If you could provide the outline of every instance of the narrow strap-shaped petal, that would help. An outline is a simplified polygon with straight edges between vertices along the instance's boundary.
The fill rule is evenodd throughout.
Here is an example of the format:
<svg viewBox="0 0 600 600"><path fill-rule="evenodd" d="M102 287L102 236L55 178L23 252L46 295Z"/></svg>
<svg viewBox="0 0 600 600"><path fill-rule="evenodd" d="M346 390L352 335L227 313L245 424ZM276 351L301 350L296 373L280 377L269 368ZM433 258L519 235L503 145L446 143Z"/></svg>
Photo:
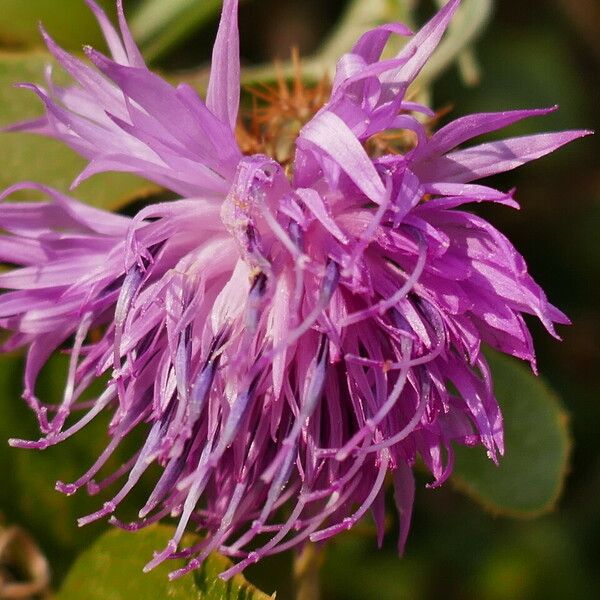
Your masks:
<svg viewBox="0 0 600 600"><path fill-rule="evenodd" d="M0 195L0 202L14 192L25 190L36 190L49 196L60 209L74 221L94 232L104 235L113 236L121 236L125 234L130 224L129 218L93 207L73 199L50 187L38 183L25 181L16 184L3 191ZM4 205L5 210L9 210L10 206L18 210L22 203L12 205L10 204ZM0 208L0 216L3 212Z"/></svg>
<svg viewBox="0 0 600 600"><path fill-rule="evenodd" d="M512 192L507 193L485 186L477 184L449 183L438 182L423 185L423 193L442 196L476 198L482 201L496 201L505 200L512 197ZM431 201L424 204L429 205Z"/></svg>
<svg viewBox="0 0 600 600"><path fill-rule="evenodd" d="M228 186L225 181L209 169L199 164L193 165L196 172L192 182L192 175L189 169L184 172L175 172L167 167L163 167L159 164L149 162L143 159L125 154L106 154L91 159L89 163L72 183L71 189L75 188L82 182L93 175L107 171L128 172L137 174L143 177L150 178L157 183L185 197L195 197L201 195L211 196L224 194Z"/></svg>
<svg viewBox="0 0 600 600"><path fill-rule="evenodd" d="M518 209L519 205L513 198L514 189L507 193L485 186L476 184L450 183L437 182L423 185L423 192L427 194L432 194L442 196L428 201L419 206L419 210L434 210L455 208L463 204L477 202L494 202Z"/></svg>
<svg viewBox="0 0 600 600"><path fill-rule="evenodd" d="M394 495L394 501L398 512L399 528L398 551L401 556L403 554L410 527L415 491L415 483L411 467L400 461L393 473Z"/></svg>
<svg viewBox="0 0 600 600"><path fill-rule="evenodd" d="M405 25L401 23L388 23L370 30L362 35L352 49L351 53L362 57L367 64L378 61L389 38L393 34L404 36L412 35L413 32Z"/></svg>
<svg viewBox="0 0 600 600"><path fill-rule="evenodd" d="M67 259L55 261L43 266L31 266L0 273L0 287L5 289L24 290L34 290L48 288L65 288L70 284L77 283L89 273L94 264L89 255L82 254L78 257L74 256Z"/></svg>
<svg viewBox="0 0 600 600"><path fill-rule="evenodd" d="M353 84L369 78L382 76L381 74L391 71L406 62L404 57L385 60L369 64L365 64L363 60L358 60L350 55L346 55L350 60L344 63L338 61L338 70L334 84L334 92L342 91Z"/></svg>
<svg viewBox="0 0 600 600"><path fill-rule="evenodd" d="M51 135L52 129L49 125L47 116L44 116L39 118L22 121L0 128L0 133L19 132L37 133L39 135Z"/></svg>
<svg viewBox="0 0 600 600"><path fill-rule="evenodd" d="M114 111L118 105L115 101L118 91L113 88L103 75L91 67L71 55L59 46L44 29L40 27L41 34L47 47L50 52L64 69L90 94L98 98L99 102Z"/></svg>
<svg viewBox="0 0 600 600"><path fill-rule="evenodd" d="M450 0L409 42L398 55L399 58L403 56L410 56L405 65L393 72L385 75L382 79L388 82L400 82L408 84L414 80L429 58L439 43L452 17L460 4L460 0Z"/></svg>
<svg viewBox="0 0 600 600"><path fill-rule="evenodd" d="M496 174L514 169L528 162L539 158L578 138L590 135L591 131L581 130L542 134L512 138L501 141L482 144L471 148L454 152L442 157L434 158L413 166L413 170L424 182L443 181L448 183L457 182L465 183Z"/></svg>
<svg viewBox="0 0 600 600"><path fill-rule="evenodd" d="M93 0L84 0L96 18L103 34L110 51L115 61L124 64L128 64L129 62L127 54L119 36L103 9Z"/></svg>
<svg viewBox="0 0 600 600"><path fill-rule="evenodd" d="M9 236L2 235L0 238L0 261L2 262L26 265L33 265L43 263L47 258L47 252L43 243L38 240L23 238L16 238Z"/></svg>
<svg viewBox="0 0 600 600"><path fill-rule="evenodd" d="M339 227L333 218L329 213L323 200L317 191L311 188L299 188L295 190L309 210L324 227L337 239L344 244L348 243L348 238Z"/></svg>
<svg viewBox="0 0 600 600"><path fill-rule="evenodd" d="M239 52L238 9L238 0L224 0L220 24L213 50L210 78L207 93L207 107L222 121L229 124L233 130L236 123L240 97L240 61Z"/></svg>
<svg viewBox="0 0 600 600"><path fill-rule="evenodd" d="M118 65L100 53L88 48L87 55L102 72L119 86L126 95L140 105L146 112L160 123L170 134L192 149L200 145L207 146L207 141L212 145L212 149L228 145L226 154L231 155L235 152L235 141L231 138L227 139L225 131L219 132L218 121L204 106L200 98L191 94L183 88L175 88L153 73L147 70Z"/></svg>
<svg viewBox="0 0 600 600"><path fill-rule="evenodd" d="M308 141L322 150L333 159L367 197L377 203L381 203L384 199L386 191L382 181L365 150L353 133L340 117L330 112L323 112L317 116L304 127L298 139L298 145L302 146L302 141Z"/></svg>
<svg viewBox="0 0 600 600"><path fill-rule="evenodd" d="M453 121L435 133L428 144L425 151L427 155L442 154L448 152L463 143L475 137L503 128L530 117L546 115L557 110L558 106L548 108L519 110L490 113L480 113L464 116Z"/></svg>
<svg viewBox="0 0 600 600"><path fill-rule="evenodd" d="M117 12L121 33L126 51L129 59L129 64L134 67L145 68L145 62L134 40L125 18L123 4L123 0L117 0Z"/></svg>
<svg viewBox="0 0 600 600"><path fill-rule="evenodd" d="M63 109L48 96L41 87L31 84L19 84L19 87L33 91L45 105L49 122L55 131L55 135L71 146L86 157L92 157L99 147L106 149L113 147L115 151L120 147L132 152L136 150L144 152L144 148L134 138L130 139L106 128L105 126L79 116L77 113ZM58 126L59 122L65 129L65 135L61 137Z"/></svg>
<svg viewBox="0 0 600 600"><path fill-rule="evenodd" d="M34 340L30 346L27 355L25 366L24 381L25 386L24 395L34 398L36 381L38 376L44 365L55 350L72 332L65 329L62 331L57 331L49 333ZM77 324L73 323L73 330Z"/></svg>

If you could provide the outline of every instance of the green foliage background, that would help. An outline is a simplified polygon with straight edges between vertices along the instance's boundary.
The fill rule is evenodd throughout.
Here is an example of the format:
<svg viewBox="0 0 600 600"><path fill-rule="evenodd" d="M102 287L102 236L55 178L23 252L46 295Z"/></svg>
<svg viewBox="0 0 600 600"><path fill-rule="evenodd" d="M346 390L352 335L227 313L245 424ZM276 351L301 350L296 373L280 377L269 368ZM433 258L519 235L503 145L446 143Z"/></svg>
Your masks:
<svg viewBox="0 0 600 600"><path fill-rule="evenodd" d="M523 210L519 214L503 208L486 209L484 214L516 243L552 300L570 316L574 326L562 329L563 344L551 340L532 322L541 372L560 396L569 415L574 441L565 491L557 509L536 519L513 518L535 513L557 493L553 467L564 463L567 445L563 416L556 404L544 404L545 386L496 358L495 372L515 424L514 443L528 442L506 459L505 471L495 472L476 452L461 452L454 484L437 491L425 489L426 479L419 475L414 521L404 559L395 555L395 524L392 520L383 550L377 552L370 521L331 543L323 570L324 600L469 599L486 600L596 598L600 583L600 456L597 449L600 418L598 363L600 339L600 198L599 139L594 137L493 182L503 190L516 185ZM481 72L480 85L466 88L455 67L448 70L433 88L434 107L453 106L452 116L478 111L560 104L562 110L545 119L514 126L513 134L576 127L600 129L600 9L594 0L501 0L486 33L476 46ZM96 424L63 448L40 454L7 449L7 437L36 437L35 424L20 398L20 358L0 357L0 468L4 477L0 492L0 516L31 531L52 562L55 584L60 584L78 552L88 549L67 579L61 598L78 598L76 574L89 575L90 543L105 529L101 524L78 531L74 518L95 509L102 500L76 496L68 499L52 491L55 479L71 480L84 470L103 445L103 423ZM46 59L40 52L36 24L40 18L63 45L76 49L83 43L103 44L82 0L0 0L0 121L2 125L40 110L27 93L7 87L18 78L39 79ZM241 9L242 53L246 66L288 57L292 44L309 56L333 27L346 3L342 0L246 0ZM216 26L212 0L174 0L167 2L143 1L124 0L135 31L156 66L166 72L194 68L193 77L201 82L196 70L208 60ZM8 134L0 145L0 186L22 179L40 179L66 190L82 161L52 141ZM116 209L156 191L133 177L108 175L88 181L76 194L89 201ZM277 589L279 599L291 598L289 574L292 555L277 556L247 571L247 578L269 594ZM59 359L45 371L43 389L55 395L62 365ZM97 575L109 589L111 572L133 576L122 563ZM195 597L153 587L148 598ZM114 556L119 543L114 535L101 541L101 551ZM163 532L156 530L141 545L148 553ZM431 2L421 0L417 13L421 17L431 13ZM519 473L519 487L502 475ZM520 390L522 402L510 397L510 390ZM491 511L485 512L474 498L482 498ZM126 541L129 555L136 552L132 539Z"/></svg>

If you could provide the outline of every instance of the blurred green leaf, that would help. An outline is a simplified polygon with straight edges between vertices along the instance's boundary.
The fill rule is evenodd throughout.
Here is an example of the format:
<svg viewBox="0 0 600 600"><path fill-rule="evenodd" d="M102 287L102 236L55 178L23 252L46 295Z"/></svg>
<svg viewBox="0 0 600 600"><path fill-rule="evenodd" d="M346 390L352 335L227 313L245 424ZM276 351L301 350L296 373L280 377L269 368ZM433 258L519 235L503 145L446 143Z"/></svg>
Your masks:
<svg viewBox="0 0 600 600"><path fill-rule="evenodd" d="M34 47L39 47L43 45L37 24L42 23L58 43L70 49L79 49L83 43L104 47L104 42L99 28L93 15L83 0L44 0L0 0L0 12L3 16L0 20L0 44L5 46ZM114 12L114 0L95 0L110 12Z"/></svg>
<svg viewBox="0 0 600 600"><path fill-rule="evenodd" d="M268 596L251 585L240 574L225 582L217 576L233 564L226 558L212 553L197 571L172 582L168 581L168 573L185 565L185 561L180 559L165 562L147 574L142 573L143 565L152 558L153 552L163 548L174 532L168 526L153 526L136 533L113 530L103 535L87 550L78 557L55 600L126 600L134 599L211 600L268 600ZM186 535L182 544L187 546L199 541L195 536Z"/></svg>
<svg viewBox="0 0 600 600"><path fill-rule="evenodd" d="M33 180L66 191L75 177L84 167L85 161L60 142L27 133L3 133L3 142L0 146L0 190L19 181ZM24 81L42 83L45 66L52 62L50 56L43 52L20 53L0 52L0 127L41 115L40 101L30 91L14 88L13 84ZM132 200L144 197L157 191L157 187L135 176L121 173L108 173L95 176L81 184L74 193L79 199L108 210L117 210Z"/></svg>
<svg viewBox="0 0 600 600"><path fill-rule="evenodd" d="M453 479L456 486L481 503L494 513L525 517L533 516L550 511L555 505L562 490L567 471L570 448L570 439L566 415L556 397L541 378L537 378L524 366L513 360L495 353L489 353L489 360L492 370L496 395L503 411L505 431L505 456L500 459L500 466L496 467L484 454L476 449L460 447L456 449L456 460Z"/></svg>
<svg viewBox="0 0 600 600"><path fill-rule="evenodd" d="M142 0L130 21L132 32L136 40L140 45L146 59L151 61L159 57L185 38L189 33L209 20L218 12L221 6L221 0L163 0Z"/></svg>

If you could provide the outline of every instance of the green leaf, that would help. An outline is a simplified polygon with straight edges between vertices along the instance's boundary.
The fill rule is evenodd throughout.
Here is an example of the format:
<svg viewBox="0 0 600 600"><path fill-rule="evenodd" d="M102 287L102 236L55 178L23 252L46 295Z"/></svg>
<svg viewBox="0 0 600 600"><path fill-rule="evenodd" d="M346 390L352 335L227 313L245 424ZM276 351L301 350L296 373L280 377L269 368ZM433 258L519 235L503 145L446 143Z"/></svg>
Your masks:
<svg viewBox="0 0 600 600"><path fill-rule="evenodd" d="M48 0L0 0L0 11L2 15L0 22L0 44L6 46L14 46L39 47L43 46L38 25L40 21L60 45L70 49L80 49L82 44L91 44L104 49L104 41L94 16L83 0ZM114 0L97 0L106 10L114 12Z"/></svg>
<svg viewBox="0 0 600 600"><path fill-rule="evenodd" d="M162 0L143 0L132 16L130 23L133 35L141 47L144 55L147 60L151 61L159 57L185 38L189 33L209 20L218 12L221 6L221 0L170 0L166 2Z"/></svg>
<svg viewBox="0 0 600 600"><path fill-rule="evenodd" d="M135 533L113 530L103 535L87 550L79 556L54 600L120 600L141 599L200 600L268 600L268 596L250 584L240 574L225 582L217 575L232 565L226 557L212 553L199 570L172 582L167 577L169 572L185 565L185 561L180 559L167 561L145 575L141 569L152 557L154 551L162 549L173 534L172 528L158 525ZM192 535L186 535L183 540L183 545L197 544L198 538Z"/></svg>
<svg viewBox="0 0 600 600"><path fill-rule="evenodd" d="M532 517L552 510L560 495L567 471L571 444L566 415L558 399L541 378L536 377L523 365L514 360L495 353L489 353L488 357L492 371L496 395L503 411L505 431L505 456L500 459L500 466L496 467L479 449L460 447L456 449L456 461L453 480L457 487L480 502L492 512L520 517Z"/></svg>
<svg viewBox="0 0 600 600"><path fill-rule="evenodd" d="M29 180L49 185L68 193L70 184L85 165L85 160L58 141L26 133L2 133L3 142L0 146L0 190L16 182ZM31 92L13 87L18 82L43 82L44 68L53 61L47 53L38 51L29 53L0 52L0 127L38 116L42 113L40 102ZM90 204L109 210L117 210L134 199L145 197L158 191L158 187L132 175L120 173L108 173L92 177L77 188L73 195Z"/></svg>

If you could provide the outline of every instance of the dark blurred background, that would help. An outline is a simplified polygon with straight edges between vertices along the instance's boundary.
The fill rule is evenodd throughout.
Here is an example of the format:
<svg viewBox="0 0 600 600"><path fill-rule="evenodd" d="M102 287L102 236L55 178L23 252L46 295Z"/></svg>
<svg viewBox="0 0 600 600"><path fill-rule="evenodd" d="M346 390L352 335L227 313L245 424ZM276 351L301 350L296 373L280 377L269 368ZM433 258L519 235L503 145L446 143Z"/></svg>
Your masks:
<svg viewBox="0 0 600 600"><path fill-rule="evenodd" d="M349 534L331 543L323 572L325 600L468 599L486 600L583 599L600 597L600 368L600 168L600 136L578 142L556 154L493 181L501 190L516 186L521 212L497 206L484 213L524 254L533 273L554 303L569 315L574 325L561 328L562 344L548 337L533 320L531 324L538 349L540 370L559 394L570 416L574 440L571 468L562 500L555 512L534 520L515 520L490 515L449 485L439 490L425 490L426 479L419 480L413 525L404 559L395 556L395 527L392 523L384 551L378 553L372 532ZM477 111L560 105L560 112L512 128L511 135L544 130L575 128L600 129L600 2L596 0L504 0L497 2L493 20L475 47L483 78L475 88L464 85L456 68L451 68L437 82L433 90L434 108L452 107L450 118ZM346 6L342 0L246 0L241 9L242 53L246 65L289 57L289 47L297 45L305 56L314 50ZM199 30L157 62L164 69L188 69L208 60L216 27L216 22ZM280 557L249 571L246 575L266 591L273 591L273 574L287 572L291 557ZM290 598L288 583L280 581L278 598ZM422 16L431 14L431 2L421 1Z"/></svg>

